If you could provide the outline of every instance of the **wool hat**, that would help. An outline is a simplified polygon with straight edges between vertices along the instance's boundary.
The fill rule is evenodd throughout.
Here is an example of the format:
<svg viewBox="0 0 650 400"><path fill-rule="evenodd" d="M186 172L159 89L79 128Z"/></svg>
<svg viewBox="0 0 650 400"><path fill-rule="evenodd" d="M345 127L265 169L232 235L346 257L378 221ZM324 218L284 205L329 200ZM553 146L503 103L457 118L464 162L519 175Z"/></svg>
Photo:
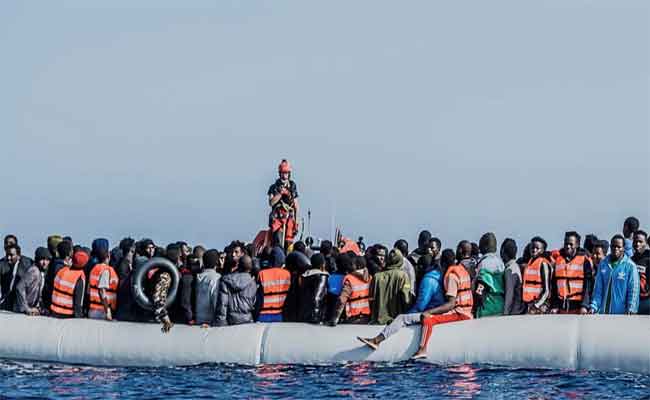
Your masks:
<svg viewBox="0 0 650 400"><path fill-rule="evenodd" d="M98 238L93 241L91 246L92 248L92 252L93 254L97 254L101 252L108 252L110 245L109 247L109 242L107 239L103 238Z"/></svg>
<svg viewBox="0 0 650 400"><path fill-rule="evenodd" d="M78 251L73 254L72 261L73 267L78 268L84 268L87 264L89 260L89 256L86 252L82 251Z"/></svg>
<svg viewBox="0 0 650 400"><path fill-rule="evenodd" d="M272 249L269 261L270 261L270 266L273 267L282 267L285 263L285 258L286 260L285 254L282 248L276 246Z"/></svg>
<svg viewBox="0 0 650 400"><path fill-rule="evenodd" d="M47 248L43 247L38 247L36 251L35 252L35 262L38 262L45 259L51 260L52 256L50 252Z"/></svg>

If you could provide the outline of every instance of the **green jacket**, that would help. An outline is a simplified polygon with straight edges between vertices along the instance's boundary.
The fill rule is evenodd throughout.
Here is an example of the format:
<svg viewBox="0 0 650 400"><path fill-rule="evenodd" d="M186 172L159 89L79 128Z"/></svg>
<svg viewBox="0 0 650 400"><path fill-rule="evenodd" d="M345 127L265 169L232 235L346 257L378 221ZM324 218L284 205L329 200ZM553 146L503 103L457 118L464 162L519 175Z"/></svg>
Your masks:
<svg viewBox="0 0 650 400"><path fill-rule="evenodd" d="M481 269L477 276L477 287L482 284L484 288L482 292L482 302L480 302L476 309L476 317L478 318L497 315L503 315L505 298L504 273L499 271L491 272L485 269Z"/></svg>
<svg viewBox="0 0 650 400"><path fill-rule="evenodd" d="M372 282L370 294L372 299L371 308L371 323L384 325L392 322L395 317L408 311L408 306L411 302L411 288L410 281L407 274L402 270L403 258L399 262L386 266L384 270L375 274Z"/></svg>

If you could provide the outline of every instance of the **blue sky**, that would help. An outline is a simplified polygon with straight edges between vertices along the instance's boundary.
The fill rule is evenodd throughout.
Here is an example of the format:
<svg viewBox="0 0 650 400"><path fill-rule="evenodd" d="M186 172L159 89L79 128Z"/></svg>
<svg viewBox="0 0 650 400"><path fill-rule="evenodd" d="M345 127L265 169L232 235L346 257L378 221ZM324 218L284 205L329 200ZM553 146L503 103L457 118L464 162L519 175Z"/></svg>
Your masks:
<svg viewBox="0 0 650 400"><path fill-rule="evenodd" d="M0 47L2 54L0 81L0 130L3 140L0 175L4 183L0 213L0 233L16 232L29 252L51 233L69 234L86 244L96 237L149 236L162 243L183 239L220 248L232 239L250 240L267 221L266 190L275 178L277 163L284 157L292 160L304 210L312 209L312 231L317 238L330 236L332 214L347 234L389 244L402 237L414 244L419 230L427 227L450 248L465 237L476 241L485 230L524 241L539 233L558 246L566 229L610 237L628 215L637 215L646 227L650 217L650 9L644 1L555 1L533 2L505 1L488 2L285 2L169 1L53 2L5 1L0 6Z"/></svg>

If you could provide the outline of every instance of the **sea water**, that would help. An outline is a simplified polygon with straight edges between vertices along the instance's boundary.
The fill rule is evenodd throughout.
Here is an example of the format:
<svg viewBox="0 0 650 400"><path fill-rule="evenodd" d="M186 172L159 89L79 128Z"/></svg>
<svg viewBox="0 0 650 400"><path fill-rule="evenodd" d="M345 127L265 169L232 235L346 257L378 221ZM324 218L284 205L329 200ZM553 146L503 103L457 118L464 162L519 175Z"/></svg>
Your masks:
<svg viewBox="0 0 650 400"><path fill-rule="evenodd" d="M307 366L291 365L265 365L253 367L227 364L161 368L101 368L15 361L0 361L0 398L108 399L112 398L133 399L269 398L294 398L301 399L346 398L358 399L369 398L387 399L398 398L418 399L453 398L572 399L650 399L650 376L625 373L500 368L487 366L464 365L445 368L421 362L383 363L357 363Z"/></svg>

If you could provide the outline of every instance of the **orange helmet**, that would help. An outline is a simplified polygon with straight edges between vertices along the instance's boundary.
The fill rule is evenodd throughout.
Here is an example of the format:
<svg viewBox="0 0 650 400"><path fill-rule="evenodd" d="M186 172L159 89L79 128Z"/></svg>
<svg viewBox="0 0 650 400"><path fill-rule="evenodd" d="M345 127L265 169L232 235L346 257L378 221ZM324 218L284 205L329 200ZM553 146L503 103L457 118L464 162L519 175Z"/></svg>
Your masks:
<svg viewBox="0 0 650 400"><path fill-rule="evenodd" d="M292 172L292 168L290 163L285 159L283 159L279 165L278 169L279 173L290 173Z"/></svg>

